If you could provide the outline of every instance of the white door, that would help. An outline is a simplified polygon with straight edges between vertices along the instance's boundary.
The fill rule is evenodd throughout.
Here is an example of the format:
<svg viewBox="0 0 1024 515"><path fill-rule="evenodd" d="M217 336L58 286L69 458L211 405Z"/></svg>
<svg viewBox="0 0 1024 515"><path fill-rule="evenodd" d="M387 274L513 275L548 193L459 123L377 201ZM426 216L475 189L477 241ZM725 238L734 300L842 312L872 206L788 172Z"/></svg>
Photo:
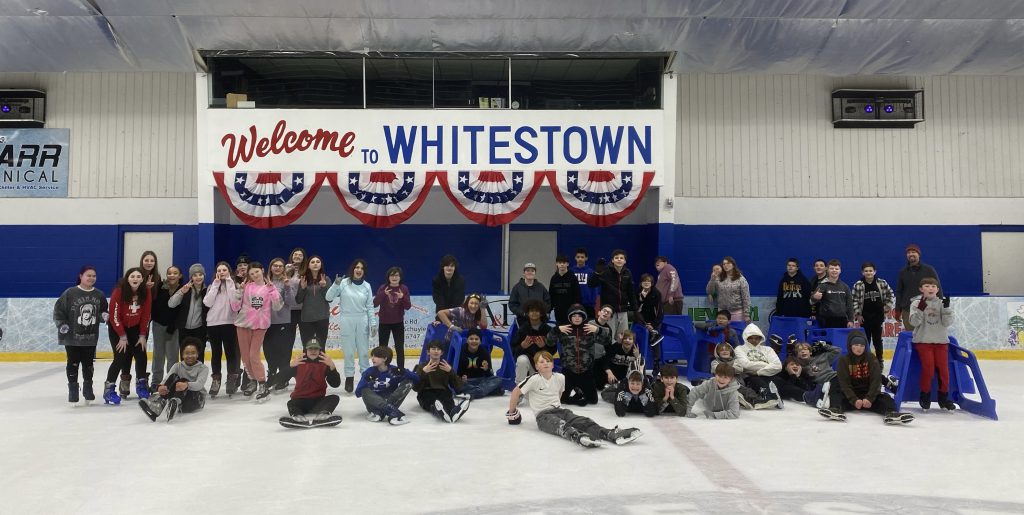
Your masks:
<svg viewBox="0 0 1024 515"><path fill-rule="evenodd" d="M130 268L139 266L143 251L151 250L156 254L159 274L163 278L166 274L166 270L170 265L175 264L173 252L173 232L124 232L124 238L123 255L124 271ZM179 264L178 266L189 266Z"/></svg>
<svg viewBox="0 0 1024 515"><path fill-rule="evenodd" d="M1024 251L1024 232L982 232L983 286L985 292L991 295L998 295L1017 296L1024 295L1024 274L1019 273L1019 268Z"/></svg>
<svg viewBox="0 0 1024 515"><path fill-rule="evenodd" d="M507 291L511 291L512 287L522 278L523 265L531 262L537 266L537 278L547 289L549 281L555 270L555 259L557 255L557 233L553 231L509 231L508 264L508 278Z"/></svg>

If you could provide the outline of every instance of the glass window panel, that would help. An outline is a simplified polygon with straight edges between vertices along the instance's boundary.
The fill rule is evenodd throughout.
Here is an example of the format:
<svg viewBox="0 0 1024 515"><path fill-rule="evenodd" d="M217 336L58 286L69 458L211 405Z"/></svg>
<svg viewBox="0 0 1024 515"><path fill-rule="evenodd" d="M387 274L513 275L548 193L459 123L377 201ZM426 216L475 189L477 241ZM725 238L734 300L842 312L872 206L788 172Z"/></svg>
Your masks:
<svg viewBox="0 0 1024 515"><path fill-rule="evenodd" d="M402 107L429 108L433 106L432 93L433 59L366 59L366 69L367 107L380 108Z"/></svg>
<svg viewBox="0 0 1024 515"><path fill-rule="evenodd" d="M249 101L255 101L256 108L359 108L363 107L362 59L302 58L217 58L209 60L212 86L211 106L224 107L227 93L245 93Z"/></svg>
<svg viewBox="0 0 1024 515"><path fill-rule="evenodd" d="M513 59L511 64L512 102L523 109L656 109L661 107L661 78L663 62L663 57L602 59Z"/></svg>
<svg viewBox="0 0 1024 515"><path fill-rule="evenodd" d="M464 108L508 108L508 69L509 61L505 59L436 59L435 64L435 93L435 107Z"/></svg>

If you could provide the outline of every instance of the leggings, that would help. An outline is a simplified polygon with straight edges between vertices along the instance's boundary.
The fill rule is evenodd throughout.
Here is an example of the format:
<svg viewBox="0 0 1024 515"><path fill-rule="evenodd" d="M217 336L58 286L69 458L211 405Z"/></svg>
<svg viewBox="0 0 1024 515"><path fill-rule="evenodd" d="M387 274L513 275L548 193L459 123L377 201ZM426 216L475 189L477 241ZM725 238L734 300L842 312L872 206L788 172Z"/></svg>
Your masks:
<svg viewBox="0 0 1024 515"><path fill-rule="evenodd" d="M948 393L949 389L949 385L948 344L940 343L915 343L914 347L920 359L921 365L921 371L919 383L920 391L926 393L930 393L932 381L937 367L939 377L938 392Z"/></svg>
<svg viewBox="0 0 1024 515"><path fill-rule="evenodd" d="M267 360L268 377L273 376L288 368L297 326L296 324L288 323L272 324L267 331L263 346L263 351Z"/></svg>
<svg viewBox="0 0 1024 515"><path fill-rule="evenodd" d="M94 363L96 352L96 346L78 346L66 345L67 360L66 371L69 383L77 383L79 375L79 364L81 367L82 375L84 383L91 383L93 379Z"/></svg>
<svg viewBox="0 0 1024 515"><path fill-rule="evenodd" d="M253 329L238 327L236 329L240 355L248 375L259 382L266 382L266 372L260 355L267 329Z"/></svg>
<svg viewBox="0 0 1024 515"><path fill-rule="evenodd" d="M147 376L147 357L145 345L138 345L140 326L125 327L127 346L123 351L117 351L117 345L120 338L111 327L108 332L114 358L108 370L106 381L112 383L117 380L119 372L130 369L132 359L135 359L135 370L137 378L144 380Z"/></svg>
<svg viewBox="0 0 1024 515"><path fill-rule="evenodd" d="M314 335L321 344L321 348L326 351L329 322L328 318L312 322L299 322L298 327L303 347Z"/></svg>
<svg viewBox="0 0 1024 515"><path fill-rule="evenodd" d="M404 368L404 322L381 324L379 326L378 338L379 346L383 347L387 347L391 334L394 334L396 363L399 368Z"/></svg>
<svg viewBox="0 0 1024 515"><path fill-rule="evenodd" d="M211 366L213 375L220 377L221 371L221 363L222 353L226 355L228 374L238 374L240 367L239 350L237 340L237 335L235 326L231 324L220 325L208 326L207 331L210 340L211 348Z"/></svg>

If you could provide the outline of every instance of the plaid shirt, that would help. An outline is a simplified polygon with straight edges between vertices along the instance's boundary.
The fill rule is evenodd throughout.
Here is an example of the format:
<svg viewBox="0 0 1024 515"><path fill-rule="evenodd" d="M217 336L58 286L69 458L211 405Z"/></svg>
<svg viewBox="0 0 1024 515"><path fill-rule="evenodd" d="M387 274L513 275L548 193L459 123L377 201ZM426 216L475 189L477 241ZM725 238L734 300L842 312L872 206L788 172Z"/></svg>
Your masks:
<svg viewBox="0 0 1024 515"><path fill-rule="evenodd" d="M885 280L876 276L875 280L884 306L884 312L887 313L893 309L895 305L895 299L894 292ZM862 314L865 294L865 285L863 280L859 280L854 285L852 289L852 294L855 317L864 315Z"/></svg>

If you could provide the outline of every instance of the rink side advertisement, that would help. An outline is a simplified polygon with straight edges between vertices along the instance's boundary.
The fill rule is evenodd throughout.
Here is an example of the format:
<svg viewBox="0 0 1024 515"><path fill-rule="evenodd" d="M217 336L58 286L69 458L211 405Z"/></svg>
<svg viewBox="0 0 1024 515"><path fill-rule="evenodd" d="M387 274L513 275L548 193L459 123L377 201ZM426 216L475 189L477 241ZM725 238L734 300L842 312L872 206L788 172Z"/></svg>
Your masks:
<svg viewBox="0 0 1024 515"><path fill-rule="evenodd" d="M975 351L1021 350L1024 339L1024 297L962 297L952 299L955 321L949 332L965 347ZM56 329L51 319L55 298L0 298L0 353L64 352L56 340ZM405 316L406 333L405 344L407 354L418 354L423 342L425 329L434 321L433 302L431 296L412 296L412 307ZM488 326L499 331L507 330L507 296L491 294L488 298ZM752 297L752 319L764 332L768 330L767 314L774 308L775 297ZM713 318L713 311L702 298L687 298L685 309L695 322ZM327 345L329 349L341 349L337 307L333 306ZM897 321L889 317L882 328L886 349L893 349L900 327ZM98 350L110 352L105 329L101 329ZM376 344L376 338L370 338L371 346Z"/></svg>
<svg viewBox="0 0 1024 515"><path fill-rule="evenodd" d="M0 197L67 197L68 191L70 152L70 129L0 129Z"/></svg>

